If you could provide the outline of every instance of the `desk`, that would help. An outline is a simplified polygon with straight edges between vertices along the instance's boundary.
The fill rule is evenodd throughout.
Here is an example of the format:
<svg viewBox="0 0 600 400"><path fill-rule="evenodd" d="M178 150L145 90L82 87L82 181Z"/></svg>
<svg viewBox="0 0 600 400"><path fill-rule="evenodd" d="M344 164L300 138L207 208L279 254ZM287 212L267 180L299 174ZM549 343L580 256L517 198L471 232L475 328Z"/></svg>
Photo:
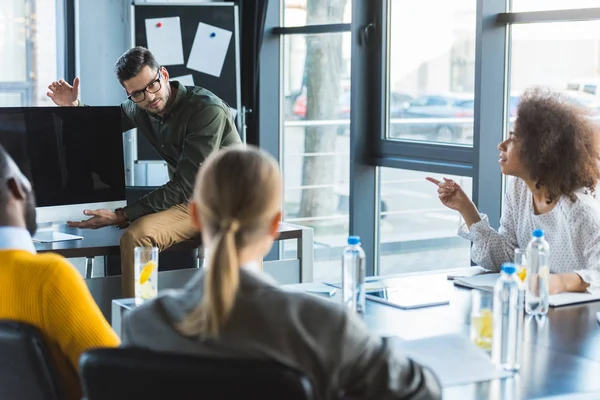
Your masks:
<svg viewBox="0 0 600 400"><path fill-rule="evenodd" d="M512 378L444 388L444 399L455 400L486 399L502 400L546 398L550 396L562 396L555 399L600 399L600 327L596 319L596 312L600 310L600 302L550 309L548 316L539 323L533 318L526 318L521 371ZM367 300L365 322L371 330L383 336L396 336L406 339L416 339L450 333L469 334L468 316L470 305L470 290L455 287L451 289L452 296L450 305L411 310L403 310ZM136 307L131 299L113 300L113 328L120 330L121 311ZM286 285L290 290L317 289L320 283ZM427 274L441 285L450 271L438 271ZM339 302L340 290L331 300ZM452 286L451 281L445 283Z"/></svg>
<svg viewBox="0 0 600 400"><path fill-rule="evenodd" d="M86 229L70 228L65 224L57 226L57 231L82 236L84 239L50 243L35 243L36 250L40 253L49 252L57 253L67 258L87 257L86 275L87 279L91 278L93 263L93 256L120 255L119 245L121 235L125 231L112 226L96 230ZM297 239L297 258L299 262L299 269L300 282L313 282L313 229L288 223L282 222L279 228L279 240ZM180 242L164 251L190 250L195 249L202 245L201 238Z"/></svg>

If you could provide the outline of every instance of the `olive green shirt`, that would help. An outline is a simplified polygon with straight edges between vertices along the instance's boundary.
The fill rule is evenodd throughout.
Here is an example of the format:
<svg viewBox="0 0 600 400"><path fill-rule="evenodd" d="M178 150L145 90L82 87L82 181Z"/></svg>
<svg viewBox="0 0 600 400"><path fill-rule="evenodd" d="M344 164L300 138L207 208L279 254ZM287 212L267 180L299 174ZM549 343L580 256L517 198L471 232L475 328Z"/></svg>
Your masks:
<svg viewBox="0 0 600 400"><path fill-rule="evenodd" d="M126 206L123 210L128 220L131 221L148 214L162 211L179 204L187 202L191 197L199 167L212 152L228 146L241 143L230 109L226 104L209 90L199 87L188 88L176 81L171 81L171 87L177 90L174 101L166 110L164 117L147 112L128 100L121 104L122 116L122 130L126 131L136 127L139 134L143 135L168 165L170 181L138 200Z"/></svg>

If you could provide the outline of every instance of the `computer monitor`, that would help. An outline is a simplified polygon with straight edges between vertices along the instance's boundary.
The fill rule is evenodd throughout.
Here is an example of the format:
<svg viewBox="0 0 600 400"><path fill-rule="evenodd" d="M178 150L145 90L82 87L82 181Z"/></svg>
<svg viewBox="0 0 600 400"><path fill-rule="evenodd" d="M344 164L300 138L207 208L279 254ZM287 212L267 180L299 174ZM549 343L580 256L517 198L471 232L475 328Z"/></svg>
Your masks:
<svg viewBox="0 0 600 400"><path fill-rule="evenodd" d="M119 107L29 107L27 108L0 108L0 142L13 158L22 171L31 181L36 199L38 224L56 223L87 218L83 214L83 209L112 208L125 206L125 181L123 143L123 137L121 129L121 115Z"/></svg>

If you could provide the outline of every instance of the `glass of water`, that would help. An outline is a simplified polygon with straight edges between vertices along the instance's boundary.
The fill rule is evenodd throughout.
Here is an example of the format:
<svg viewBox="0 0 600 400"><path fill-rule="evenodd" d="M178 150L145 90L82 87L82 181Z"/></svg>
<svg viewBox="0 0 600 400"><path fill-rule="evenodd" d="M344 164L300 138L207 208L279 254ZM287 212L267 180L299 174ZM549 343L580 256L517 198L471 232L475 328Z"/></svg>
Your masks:
<svg viewBox="0 0 600 400"><path fill-rule="evenodd" d="M525 280L527 275L526 264L526 250L518 248L515 248L514 253L514 263L516 268L517 274L523 283Z"/></svg>
<svg viewBox="0 0 600 400"><path fill-rule="evenodd" d="M493 293L488 291L473 289L471 291L471 304L470 333L471 339L479 348L491 353L493 328Z"/></svg>
<svg viewBox="0 0 600 400"><path fill-rule="evenodd" d="M136 247L134 250L134 268L135 290L135 295L136 301L141 301L155 298L157 294L158 268L158 256L159 252L157 247Z"/></svg>

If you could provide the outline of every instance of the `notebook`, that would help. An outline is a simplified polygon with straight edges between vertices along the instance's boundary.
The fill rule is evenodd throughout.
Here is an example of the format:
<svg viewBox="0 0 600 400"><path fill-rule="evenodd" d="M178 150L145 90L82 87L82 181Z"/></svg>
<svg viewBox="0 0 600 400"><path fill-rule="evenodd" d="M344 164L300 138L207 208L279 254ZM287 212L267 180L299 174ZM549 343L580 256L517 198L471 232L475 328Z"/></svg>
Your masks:
<svg viewBox="0 0 600 400"><path fill-rule="evenodd" d="M580 293L565 292L549 296L549 305L552 307L557 307L569 305L596 301L600 301L600 294ZM492 291L499 276L498 272L493 274L487 274L470 277L458 278L454 280L454 285L470 288L488 291Z"/></svg>

